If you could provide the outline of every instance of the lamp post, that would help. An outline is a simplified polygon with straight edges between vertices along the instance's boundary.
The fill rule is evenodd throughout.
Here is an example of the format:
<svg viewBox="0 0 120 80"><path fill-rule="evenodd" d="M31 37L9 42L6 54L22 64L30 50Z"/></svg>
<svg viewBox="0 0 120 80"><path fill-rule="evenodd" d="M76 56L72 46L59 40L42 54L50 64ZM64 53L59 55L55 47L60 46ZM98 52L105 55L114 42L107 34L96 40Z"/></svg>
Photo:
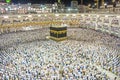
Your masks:
<svg viewBox="0 0 120 80"><path fill-rule="evenodd" d="M104 3L105 8L107 8L107 3Z"/></svg>
<svg viewBox="0 0 120 80"><path fill-rule="evenodd" d="M93 0L96 1L97 8L98 10L99 4L99 0Z"/></svg>
<svg viewBox="0 0 120 80"><path fill-rule="evenodd" d="M81 5L83 5L83 0L81 0Z"/></svg>

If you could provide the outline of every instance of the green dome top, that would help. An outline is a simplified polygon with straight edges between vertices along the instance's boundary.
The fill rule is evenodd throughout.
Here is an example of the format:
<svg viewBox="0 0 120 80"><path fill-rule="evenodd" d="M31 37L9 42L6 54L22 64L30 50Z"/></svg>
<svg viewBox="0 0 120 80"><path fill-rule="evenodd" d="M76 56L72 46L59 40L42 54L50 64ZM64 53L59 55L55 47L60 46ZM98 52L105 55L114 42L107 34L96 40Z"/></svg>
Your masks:
<svg viewBox="0 0 120 80"><path fill-rule="evenodd" d="M6 0L6 3L10 3L12 1L10 0Z"/></svg>

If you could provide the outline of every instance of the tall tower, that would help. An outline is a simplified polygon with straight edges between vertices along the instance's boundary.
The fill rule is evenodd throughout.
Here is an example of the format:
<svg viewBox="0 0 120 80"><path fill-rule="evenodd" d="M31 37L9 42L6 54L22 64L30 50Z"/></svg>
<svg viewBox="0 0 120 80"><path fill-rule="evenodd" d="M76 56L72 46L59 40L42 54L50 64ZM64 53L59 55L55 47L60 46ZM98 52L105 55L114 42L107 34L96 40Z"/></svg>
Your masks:
<svg viewBox="0 0 120 80"><path fill-rule="evenodd" d="M83 0L81 0L81 5L83 5Z"/></svg>
<svg viewBox="0 0 120 80"><path fill-rule="evenodd" d="M115 2L117 0L112 0L112 2Z"/></svg>
<svg viewBox="0 0 120 80"><path fill-rule="evenodd" d="M104 0L102 0L102 6L104 6L105 2L104 4Z"/></svg>
<svg viewBox="0 0 120 80"><path fill-rule="evenodd" d="M99 0L94 0L96 3L98 9L99 7Z"/></svg>
<svg viewBox="0 0 120 80"><path fill-rule="evenodd" d="M78 8L78 1L76 0L72 0L71 3L71 8L76 9L74 8Z"/></svg>
<svg viewBox="0 0 120 80"><path fill-rule="evenodd" d="M58 3L61 3L61 0L58 0Z"/></svg>

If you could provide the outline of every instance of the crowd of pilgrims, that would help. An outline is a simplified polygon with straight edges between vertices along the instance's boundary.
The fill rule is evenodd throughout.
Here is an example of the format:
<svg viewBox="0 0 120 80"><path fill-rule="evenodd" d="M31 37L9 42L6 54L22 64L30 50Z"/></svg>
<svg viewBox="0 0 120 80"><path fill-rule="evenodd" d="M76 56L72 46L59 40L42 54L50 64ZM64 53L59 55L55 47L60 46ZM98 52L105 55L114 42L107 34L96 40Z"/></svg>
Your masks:
<svg viewBox="0 0 120 80"><path fill-rule="evenodd" d="M117 76L119 76L114 78L114 80L118 80L120 76L120 59L119 61L120 55L120 38L118 38L102 33L91 30L78 28L80 29L75 29L71 28L73 29L68 29L68 37L69 39L64 41L58 42L52 40L48 40L44 38L48 35L49 35L49 30L47 29L43 29L23 32L19 32L0 35L0 79L5 80L113 80L106 73L99 70L96 66L99 66L105 70L109 71Z"/></svg>

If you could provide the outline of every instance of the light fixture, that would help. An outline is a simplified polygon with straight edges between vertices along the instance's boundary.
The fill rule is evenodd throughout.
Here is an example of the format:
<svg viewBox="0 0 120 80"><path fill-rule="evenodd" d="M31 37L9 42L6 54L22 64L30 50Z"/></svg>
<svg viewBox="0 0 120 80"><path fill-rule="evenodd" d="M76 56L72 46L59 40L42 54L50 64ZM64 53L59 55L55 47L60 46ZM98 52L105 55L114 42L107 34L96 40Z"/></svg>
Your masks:
<svg viewBox="0 0 120 80"><path fill-rule="evenodd" d="M76 14L71 15L74 16L76 16Z"/></svg>
<svg viewBox="0 0 120 80"><path fill-rule="evenodd" d="M8 16L4 16L4 18L10 18Z"/></svg>
<svg viewBox="0 0 120 80"><path fill-rule="evenodd" d="M28 17L32 17L32 15L28 15Z"/></svg>
<svg viewBox="0 0 120 80"><path fill-rule="evenodd" d="M106 6L107 6L107 3L103 4Z"/></svg>
<svg viewBox="0 0 120 80"><path fill-rule="evenodd" d="M105 15L105 17L108 17L108 15Z"/></svg>
<svg viewBox="0 0 120 80"><path fill-rule="evenodd" d="M46 14L45 17L47 16Z"/></svg>
<svg viewBox="0 0 120 80"><path fill-rule="evenodd" d="M41 17L41 15L38 15L38 17Z"/></svg>
<svg viewBox="0 0 120 80"><path fill-rule="evenodd" d="M18 18L21 18L20 14L19 16L18 14Z"/></svg>
<svg viewBox="0 0 120 80"><path fill-rule="evenodd" d="M99 15L96 16L99 17Z"/></svg>
<svg viewBox="0 0 120 80"><path fill-rule="evenodd" d="M84 14L80 15L83 16L84 16Z"/></svg>
<svg viewBox="0 0 120 80"><path fill-rule="evenodd" d="M59 15L60 14L56 14L54 15L58 17Z"/></svg>
<svg viewBox="0 0 120 80"><path fill-rule="evenodd" d="M66 14L66 16L69 16L69 14Z"/></svg>
<svg viewBox="0 0 120 80"><path fill-rule="evenodd" d="M71 8L68 8L68 11L71 11Z"/></svg>

